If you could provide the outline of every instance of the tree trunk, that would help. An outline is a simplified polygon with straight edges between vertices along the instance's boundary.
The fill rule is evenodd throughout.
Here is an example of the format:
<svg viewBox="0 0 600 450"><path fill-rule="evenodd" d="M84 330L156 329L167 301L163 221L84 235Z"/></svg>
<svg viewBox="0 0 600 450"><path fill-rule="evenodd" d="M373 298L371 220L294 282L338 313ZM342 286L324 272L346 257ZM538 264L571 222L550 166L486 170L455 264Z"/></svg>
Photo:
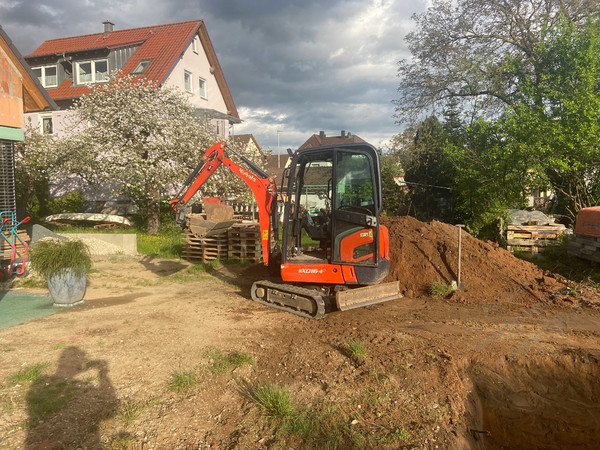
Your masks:
<svg viewBox="0 0 600 450"><path fill-rule="evenodd" d="M159 187L152 184L148 183L146 188L147 206L147 231L149 235L158 235L160 232L160 192Z"/></svg>

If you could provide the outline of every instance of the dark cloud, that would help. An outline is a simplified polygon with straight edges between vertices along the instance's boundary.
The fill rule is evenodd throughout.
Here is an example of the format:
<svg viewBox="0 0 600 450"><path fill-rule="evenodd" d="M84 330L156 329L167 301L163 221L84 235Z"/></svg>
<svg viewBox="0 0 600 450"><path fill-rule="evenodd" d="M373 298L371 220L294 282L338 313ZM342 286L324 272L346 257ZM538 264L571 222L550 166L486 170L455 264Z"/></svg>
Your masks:
<svg viewBox="0 0 600 450"><path fill-rule="evenodd" d="M277 130L281 130L281 147L297 147L311 134L323 129L332 135L344 128L364 137L370 136L373 144L378 144L399 131L394 123L392 101L396 96L396 62L408 56L403 39L412 24L409 16L424 9L426 0L337 0L326 2L319 0L292 1L288 0L106 0L62 0L30 1L0 0L0 15L3 27L23 54L30 53L46 39L99 32L102 20L111 19L119 29L197 19L204 19L244 124L236 126L236 132L253 133L261 145L276 148Z"/></svg>

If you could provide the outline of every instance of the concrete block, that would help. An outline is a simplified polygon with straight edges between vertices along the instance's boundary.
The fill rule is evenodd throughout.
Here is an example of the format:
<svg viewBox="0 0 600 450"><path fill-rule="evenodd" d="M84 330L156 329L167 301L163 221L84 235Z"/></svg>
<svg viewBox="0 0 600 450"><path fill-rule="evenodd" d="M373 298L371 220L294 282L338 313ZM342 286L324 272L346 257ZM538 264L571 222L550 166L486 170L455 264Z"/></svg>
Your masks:
<svg viewBox="0 0 600 450"><path fill-rule="evenodd" d="M96 251L93 252L94 254L114 254L113 247L118 247L122 252L124 254L133 255L137 254L137 234L119 234L97 233L62 233L60 234L69 238L78 239L86 243L86 240L99 241L107 243L107 253L102 253L102 249L97 246L93 246Z"/></svg>

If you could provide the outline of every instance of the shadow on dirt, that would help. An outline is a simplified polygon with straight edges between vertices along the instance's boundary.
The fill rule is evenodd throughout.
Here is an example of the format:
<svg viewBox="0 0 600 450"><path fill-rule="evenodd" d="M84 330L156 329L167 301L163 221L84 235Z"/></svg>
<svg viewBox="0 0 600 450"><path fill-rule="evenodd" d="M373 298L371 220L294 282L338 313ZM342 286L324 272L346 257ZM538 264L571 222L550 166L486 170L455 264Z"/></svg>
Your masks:
<svg viewBox="0 0 600 450"><path fill-rule="evenodd" d="M171 260L166 260L156 259L150 256L146 256L139 261L144 267L147 270L158 276L165 277L172 275L188 267L188 265L182 263L177 261Z"/></svg>
<svg viewBox="0 0 600 450"><path fill-rule="evenodd" d="M79 312L88 310L92 309L108 307L119 305L127 304L133 302L138 299L151 295L148 293L143 293L137 292L114 297L107 297L98 299L94 299L90 300L86 299L82 305L74 307L71 311L74 312Z"/></svg>
<svg viewBox="0 0 600 450"><path fill-rule="evenodd" d="M75 346L69 346L62 351L56 372L52 375L42 375L33 382L26 395L28 414L28 432L25 444L25 448L102 448L100 423L113 417L116 413L119 402L116 397L115 390L108 375L108 363L104 360L90 360L84 351Z"/></svg>
<svg viewBox="0 0 600 450"><path fill-rule="evenodd" d="M264 266L263 264L242 265L232 264L226 264L210 272L211 275L222 281L235 286L241 290L240 294L246 298L250 298L251 287L254 282L260 280L267 280L275 282L281 282L280 276L272 274L272 268Z"/></svg>
<svg viewBox="0 0 600 450"><path fill-rule="evenodd" d="M470 431L472 437L485 449L524 448L597 448L597 440L600 435L600 356L574 351L569 351L557 357L549 356L531 358L527 362L506 360L502 367L493 368L479 365L471 374L474 390L469 402L476 411L473 415L475 420Z"/></svg>

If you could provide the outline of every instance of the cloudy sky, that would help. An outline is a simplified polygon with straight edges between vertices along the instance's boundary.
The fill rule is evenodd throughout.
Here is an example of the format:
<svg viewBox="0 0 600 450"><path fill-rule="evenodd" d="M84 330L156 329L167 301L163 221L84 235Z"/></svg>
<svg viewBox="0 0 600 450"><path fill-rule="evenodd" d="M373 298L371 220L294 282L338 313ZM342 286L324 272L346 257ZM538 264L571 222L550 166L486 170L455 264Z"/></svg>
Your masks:
<svg viewBox="0 0 600 450"><path fill-rule="evenodd" d="M109 19L115 23L115 29L122 29L199 19L204 20L244 124L235 126L235 134L253 133L261 146L276 151L278 129L281 151L289 147L295 149L311 135L323 130L329 135L338 135L342 129L358 135L378 147L400 131L393 118L394 108L391 102L397 95L396 61L409 56L403 37L412 28L411 14L424 11L428 0L94 0L0 0L0 23L23 55L28 54L48 39L102 32L102 21Z"/></svg>

